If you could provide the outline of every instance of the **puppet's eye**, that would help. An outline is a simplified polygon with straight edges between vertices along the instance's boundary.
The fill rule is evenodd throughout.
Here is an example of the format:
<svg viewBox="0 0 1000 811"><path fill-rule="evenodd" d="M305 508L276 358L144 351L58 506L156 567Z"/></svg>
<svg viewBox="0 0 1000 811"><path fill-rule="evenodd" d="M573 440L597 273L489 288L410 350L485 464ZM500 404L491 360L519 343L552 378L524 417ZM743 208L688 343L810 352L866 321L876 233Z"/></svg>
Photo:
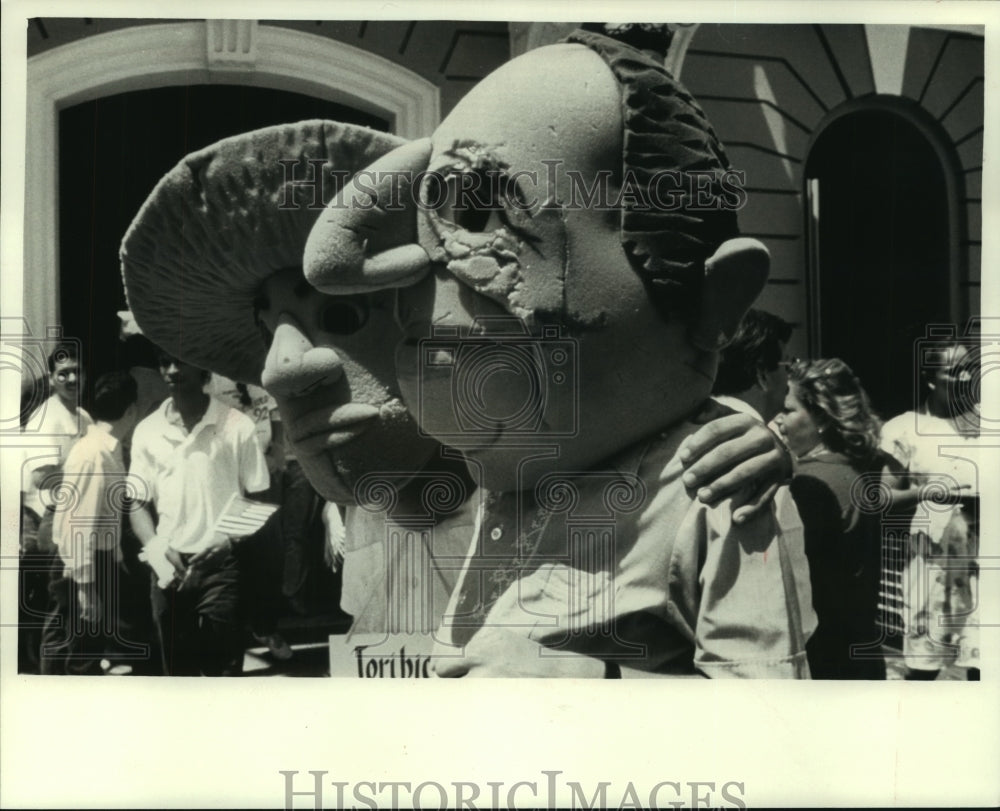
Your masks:
<svg viewBox="0 0 1000 811"><path fill-rule="evenodd" d="M360 330L367 323L369 312L368 302L362 297L353 297L351 298L333 298L324 305L321 314L321 327L324 332L337 335L350 335Z"/></svg>
<svg viewBox="0 0 1000 811"><path fill-rule="evenodd" d="M498 229L504 225L504 206L502 194L502 176L494 170L469 170L452 172L445 175L429 174L423 190L423 203L435 210L440 217L469 232L480 233Z"/></svg>

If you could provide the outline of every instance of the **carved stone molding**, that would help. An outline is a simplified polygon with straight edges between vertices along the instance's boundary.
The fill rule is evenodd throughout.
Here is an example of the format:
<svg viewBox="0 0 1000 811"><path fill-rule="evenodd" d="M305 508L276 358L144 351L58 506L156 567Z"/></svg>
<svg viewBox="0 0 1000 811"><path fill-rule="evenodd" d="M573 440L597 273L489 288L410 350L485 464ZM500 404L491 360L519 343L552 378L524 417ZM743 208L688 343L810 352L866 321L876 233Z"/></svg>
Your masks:
<svg viewBox="0 0 1000 811"><path fill-rule="evenodd" d="M255 70L258 51L256 46L258 26L257 20L231 20L211 19L206 21L206 55L208 69L212 71L227 70Z"/></svg>
<svg viewBox="0 0 1000 811"><path fill-rule="evenodd" d="M251 21L215 20L204 22L165 23L115 30L71 42L32 57L27 63L27 119L23 297L25 318L33 334L44 334L45 326L59 324L58 225L58 113L61 108L118 93L175 85L207 83L242 84L291 91L344 104L388 119L394 133L409 138L428 136L440 120L440 93L436 86L411 71L384 58L333 39Z"/></svg>

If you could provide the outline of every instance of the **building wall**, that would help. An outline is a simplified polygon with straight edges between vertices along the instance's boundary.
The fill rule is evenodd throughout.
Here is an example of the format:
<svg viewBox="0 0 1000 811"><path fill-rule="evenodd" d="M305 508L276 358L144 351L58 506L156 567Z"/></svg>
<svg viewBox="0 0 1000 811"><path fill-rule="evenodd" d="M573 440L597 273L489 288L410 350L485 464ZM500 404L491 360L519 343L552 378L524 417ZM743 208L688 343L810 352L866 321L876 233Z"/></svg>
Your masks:
<svg viewBox="0 0 1000 811"><path fill-rule="evenodd" d="M772 274L759 305L801 325L807 321L807 248L804 233L804 167L813 138L825 123L854 101L879 94L910 99L929 115L944 150L952 155L954 164L945 168L956 189L955 267L942 270L953 274L958 300L951 304L957 321L980 312L981 185L983 133L983 37L968 32L899 26L827 25L701 25L689 40L679 76L702 105L726 146L733 165L746 172L749 199L739 218L743 232L761 239L772 252ZM804 355L807 330L799 329L791 351Z"/></svg>
<svg viewBox="0 0 1000 811"><path fill-rule="evenodd" d="M803 203L803 173L810 145L825 123L854 101L881 95L912 100L932 120L939 141L952 158L950 174L956 193L953 267L947 269L957 294L951 308L957 321L980 312L981 185L983 134L983 36L972 31L902 26L824 25L701 25L681 27L666 61L701 102L729 151L733 165L747 172L748 204L740 213L741 229L766 243L772 253L772 274L759 304L806 328L796 330L792 353L806 356L810 308ZM444 117L473 85L511 55L559 39L573 24L483 22L270 20L259 25L324 38L359 49L413 73L439 90L439 115ZM163 21L44 18L28 24L28 57L35 57L87 37ZM28 257L41 272L26 279L25 301L51 301L56 268L49 255ZM40 322L51 323L51 307L36 307ZM226 80L254 82L252 69L241 76L232 72ZM51 196L44 185L35 195L52 208ZM37 239L48 242L50 234L36 227ZM54 155L36 156L40 165L58 158ZM29 141L29 153L39 142Z"/></svg>

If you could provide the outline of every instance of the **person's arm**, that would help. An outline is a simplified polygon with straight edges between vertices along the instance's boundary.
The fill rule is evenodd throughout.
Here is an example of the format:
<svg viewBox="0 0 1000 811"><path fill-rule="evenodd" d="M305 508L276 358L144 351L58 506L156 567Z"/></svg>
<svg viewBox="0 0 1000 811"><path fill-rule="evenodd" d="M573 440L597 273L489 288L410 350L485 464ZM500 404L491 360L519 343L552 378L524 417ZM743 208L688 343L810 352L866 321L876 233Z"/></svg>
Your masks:
<svg viewBox="0 0 1000 811"><path fill-rule="evenodd" d="M177 577L183 577L186 569L180 554L169 546L169 538L159 537L150 504L156 501L156 467L151 454L147 448L146 436L141 432L141 426L134 433L132 438L131 461L128 477L129 489L133 497L129 515L130 526L142 545L146 560L158 575L162 574L162 563L164 559L172 566ZM161 582L166 578L161 576Z"/></svg>
<svg viewBox="0 0 1000 811"><path fill-rule="evenodd" d="M732 497L733 521L743 523L768 505L774 497L780 485L789 480L792 474L792 458L783 444L761 421L746 413L736 413L710 420L681 444L678 454L686 469L682 480L688 488L697 488L697 496L700 501L711 506L728 497Z"/></svg>
<svg viewBox="0 0 1000 811"><path fill-rule="evenodd" d="M97 533L104 530L96 524L102 515L102 506L107 490L100 459L79 459L72 455L66 460L61 487L73 494L66 507L57 508L53 517L53 541L56 545L68 575L76 585L81 616L85 621L94 622L101 613L100 600L96 590L93 567L94 557L94 543Z"/></svg>
<svg viewBox="0 0 1000 811"><path fill-rule="evenodd" d="M936 477L932 474L917 476L901 468L892 460L882 468L881 481L889 489L892 511L897 512L913 512L920 501L927 499L939 504L956 503L971 493L972 486L959 484L946 477Z"/></svg>
<svg viewBox="0 0 1000 811"><path fill-rule="evenodd" d="M143 546L145 547L155 538L156 534L155 525L150 508L147 502L133 502L129 515L129 519L131 528Z"/></svg>
<svg viewBox="0 0 1000 811"><path fill-rule="evenodd" d="M711 678L805 678L808 674L804 644L816 626L801 519L787 495L773 515L764 514L743 525L734 524L721 510L705 510L704 520L691 527L691 534L679 541L699 552L697 614L694 627L696 668Z"/></svg>
<svg viewBox="0 0 1000 811"><path fill-rule="evenodd" d="M141 543L148 558L162 554L173 567L178 578L183 578L187 569L180 554L169 546L169 539L159 537L156 532L155 523L148 503L143 501L133 502L129 515L130 525L134 533Z"/></svg>

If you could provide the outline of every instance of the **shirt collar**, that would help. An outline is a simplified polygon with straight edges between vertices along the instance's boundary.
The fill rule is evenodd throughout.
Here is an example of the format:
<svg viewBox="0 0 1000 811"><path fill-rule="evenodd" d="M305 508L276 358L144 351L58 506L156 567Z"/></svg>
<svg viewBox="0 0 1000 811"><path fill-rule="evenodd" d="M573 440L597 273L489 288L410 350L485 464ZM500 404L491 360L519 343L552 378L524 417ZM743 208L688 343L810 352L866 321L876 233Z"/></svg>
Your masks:
<svg viewBox="0 0 1000 811"><path fill-rule="evenodd" d="M216 424L220 421L224 411L228 407L210 395L209 402L205 412L199 421L192 429L191 433L205 425ZM183 421L179 412L175 406L171 396L164 401L163 410L164 418L172 425L183 428Z"/></svg>
<svg viewBox="0 0 1000 811"><path fill-rule="evenodd" d="M765 422L761 414L755 408L745 401L737 397L729 395L712 394L712 399L736 412L748 414L763 422Z"/></svg>

